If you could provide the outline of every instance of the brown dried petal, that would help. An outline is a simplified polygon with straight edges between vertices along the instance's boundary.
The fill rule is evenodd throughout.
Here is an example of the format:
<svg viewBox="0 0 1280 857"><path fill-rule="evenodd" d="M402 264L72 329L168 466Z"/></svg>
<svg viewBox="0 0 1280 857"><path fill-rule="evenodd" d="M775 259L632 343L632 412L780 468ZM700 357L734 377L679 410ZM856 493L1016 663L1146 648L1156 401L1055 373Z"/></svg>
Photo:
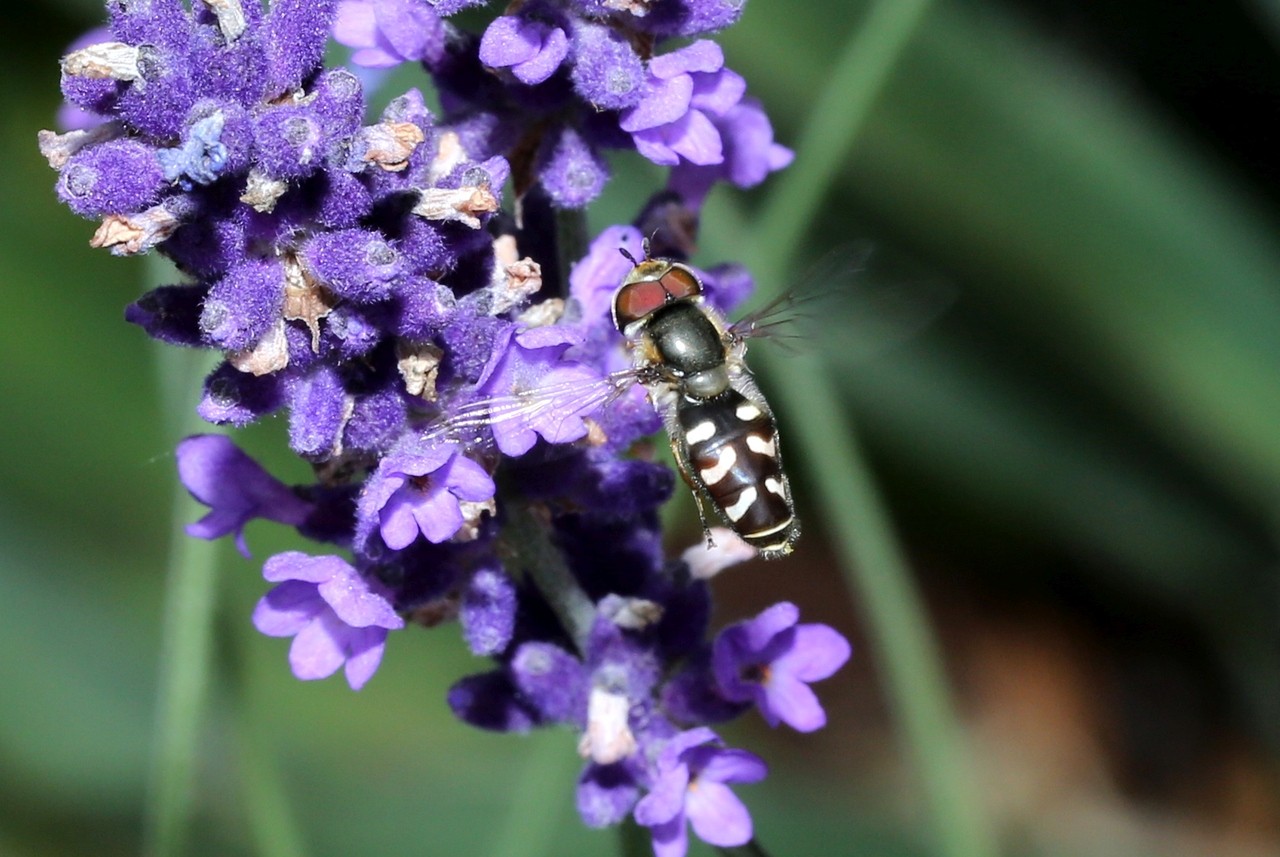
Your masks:
<svg viewBox="0 0 1280 857"><path fill-rule="evenodd" d="M280 318L250 349L230 353L227 361L239 371L259 376L273 373L287 367L289 361L284 319Z"/></svg>
<svg viewBox="0 0 1280 857"><path fill-rule="evenodd" d="M423 191L418 203L411 212L428 220L445 221L458 221L474 229L479 229L481 225L479 215L491 213L498 209L498 201L487 186L475 186L455 189L431 188Z"/></svg>
<svg viewBox="0 0 1280 857"><path fill-rule="evenodd" d="M286 283L285 296L282 314L283 319L291 321L302 321L311 333L311 346L313 351L318 353L320 333L319 321L331 313L337 302L336 297L309 277L302 269L295 258L285 261Z"/></svg>
<svg viewBox="0 0 1280 857"><path fill-rule="evenodd" d="M104 42L87 47L69 54L62 59L61 64L62 73L69 76L88 78L107 78L122 81L138 81L143 77L139 68L140 48L120 42Z"/></svg>
<svg viewBox="0 0 1280 857"><path fill-rule="evenodd" d="M443 356L443 350L429 343L409 343L403 341L397 344L398 367L407 391L411 395L420 397L428 401L434 401L436 397L436 381L441 360Z"/></svg>
<svg viewBox="0 0 1280 857"><path fill-rule="evenodd" d="M277 179L272 179L253 169L249 174L245 191L239 199L261 213L269 213L273 211L277 201L288 189L287 183Z"/></svg>
<svg viewBox="0 0 1280 857"><path fill-rule="evenodd" d="M603 7L616 11L627 12L637 17L644 17L648 14L651 4L650 0L604 0Z"/></svg>
<svg viewBox="0 0 1280 857"><path fill-rule="evenodd" d="M50 166L56 170L61 170L72 156L88 146L116 138L122 135L123 131L119 123L113 121L102 123L87 129L75 130L62 134L47 130L38 131L38 144L40 152L47 160Z"/></svg>
<svg viewBox="0 0 1280 857"><path fill-rule="evenodd" d="M455 167L466 159L466 154L461 144L460 138L455 131L446 131L440 136L436 154L432 162L427 178L427 184L433 184L453 171Z"/></svg>
<svg viewBox="0 0 1280 857"><path fill-rule="evenodd" d="M90 242L90 246L96 248L109 248L114 255L134 255L146 252L169 237L181 222L162 206L156 206L146 211L132 215L110 215L104 218Z"/></svg>
<svg viewBox="0 0 1280 857"><path fill-rule="evenodd" d="M365 128L362 133L367 149L364 155L364 160L390 172L398 172L406 168L410 157L415 150L425 139L424 133L416 124L409 122L383 123Z"/></svg>
<svg viewBox="0 0 1280 857"><path fill-rule="evenodd" d="M219 28L227 44L236 41L246 28L247 24L240 0L203 0L204 4L213 11L217 19Z"/></svg>

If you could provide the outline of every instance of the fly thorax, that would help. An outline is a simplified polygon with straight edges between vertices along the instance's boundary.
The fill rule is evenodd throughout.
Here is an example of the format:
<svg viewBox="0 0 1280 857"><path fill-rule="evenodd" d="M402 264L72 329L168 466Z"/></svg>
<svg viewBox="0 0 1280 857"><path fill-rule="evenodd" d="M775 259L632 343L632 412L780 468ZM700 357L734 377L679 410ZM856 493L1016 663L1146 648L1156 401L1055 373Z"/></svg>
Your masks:
<svg viewBox="0 0 1280 857"><path fill-rule="evenodd" d="M645 331L661 363L678 376L687 377L723 366L726 359L725 348L719 331L701 308L692 301L675 301L656 311L650 316Z"/></svg>

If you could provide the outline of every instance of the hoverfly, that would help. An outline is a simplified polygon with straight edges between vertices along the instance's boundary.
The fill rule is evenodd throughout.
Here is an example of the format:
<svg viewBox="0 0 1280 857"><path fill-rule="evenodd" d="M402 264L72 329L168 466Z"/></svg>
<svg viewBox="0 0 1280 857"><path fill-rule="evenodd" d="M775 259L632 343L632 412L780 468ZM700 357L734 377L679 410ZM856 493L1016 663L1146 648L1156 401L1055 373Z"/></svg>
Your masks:
<svg viewBox="0 0 1280 857"><path fill-rule="evenodd" d="M611 311L615 326L625 336L633 357L636 376L660 411L678 467L693 492L704 530L709 529L703 503L709 503L730 528L767 559L789 555L800 533L789 483L781 462L778 431L772 412L745 364L745 335L751 326L730 327L702 298L702 284L692 268L666 258L649 258L646 244L646 258L637 262L624 248L622 252L634 266L615 294Z"/></svg>
<svg viewBox="0 0 1280 857"><path fill-rule="evenodd" d="M732 326L704 299L702 282L692 268L673 259L649 257L648 241L643 244L645 259L637 260L624 248L618 248L633 267L615 292L611 309L614 325L624 337L633 365L592 382L544 386L519 393L468 403L446 418L446 428L454 432L512 421L533 426L554 414L586 417L613 402L639 382L662 417L677 466L693 493L704 533L710 539L707 505L764 559L778 558L790 554L800 533L789 483L781 462L778 432L772 413L745 363L746 339L772 326L764 321L779 311L776 302Z"/></svg>

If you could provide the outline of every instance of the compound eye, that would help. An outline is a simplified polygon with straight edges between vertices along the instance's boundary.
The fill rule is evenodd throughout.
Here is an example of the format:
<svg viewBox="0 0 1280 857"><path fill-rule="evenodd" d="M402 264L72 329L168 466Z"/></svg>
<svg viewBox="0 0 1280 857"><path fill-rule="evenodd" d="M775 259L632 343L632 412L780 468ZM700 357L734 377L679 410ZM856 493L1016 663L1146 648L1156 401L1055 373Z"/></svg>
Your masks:
<svg viewBox="0 0 1280 857"><path fill-rule="evenodd" d="M623 331L631 323L642 318L662 306L668 300L667 293L661 281L651 280L643 280L627 284L620 288L615 296L613 309L616 326Z"/></svg>
<svg viewBox="0 0 1280 857"><path fill-rule="evenodd" d="M694 297L700 295L702 291L702 285L691 270L681 265L673 264L670 268L660 279L662 286L671 299L680 299Z"/></svg>

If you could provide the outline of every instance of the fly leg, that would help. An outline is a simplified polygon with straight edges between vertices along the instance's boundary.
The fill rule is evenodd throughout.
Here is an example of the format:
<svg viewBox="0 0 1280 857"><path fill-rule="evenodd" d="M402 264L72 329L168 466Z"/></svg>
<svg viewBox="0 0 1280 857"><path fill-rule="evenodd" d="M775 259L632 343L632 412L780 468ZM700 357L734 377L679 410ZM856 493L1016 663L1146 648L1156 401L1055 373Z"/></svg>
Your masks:
<svg viewBox="0 0 1280 857"><path fill-rule="evenodd" d="M686 450L683 443L678 441L674 434L671 439L671 448L679 471L683 479L690 489L693 496L706 543L708 548L714 548L715 544L704 508L704 497L705 489L692 473Z"/></svg>

